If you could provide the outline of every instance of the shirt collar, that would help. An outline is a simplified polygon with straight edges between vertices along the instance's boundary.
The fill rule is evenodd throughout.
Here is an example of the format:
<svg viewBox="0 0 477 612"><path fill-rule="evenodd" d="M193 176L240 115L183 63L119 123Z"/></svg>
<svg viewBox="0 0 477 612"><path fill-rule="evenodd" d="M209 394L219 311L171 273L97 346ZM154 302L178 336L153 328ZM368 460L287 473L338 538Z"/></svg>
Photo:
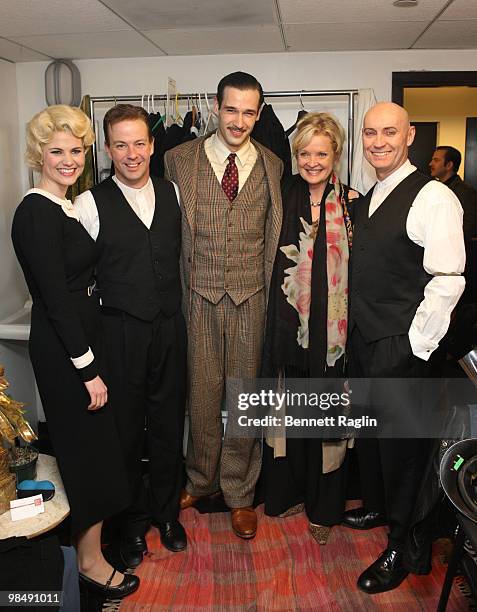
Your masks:
<svg viewBox="0 0 477 612"><path fill-rule="evenodd" d="M416 170L416 167L412 165L408 158L402 165L391 174L387 177L381 181L377 180L377 187L380 191L396 185L399 183Z"/></svg>
<svg viewBox="0 0 477 612"><path fill-rule="evenodd" d="M252 145L250 139L250 137L239 150L234 152L230 151L226 145L222 141L217 134L216 131L211 137L211 144L216 156L218 163L224 164L231 153L235 153L239 163L243 166L248 162L252 149Z"/></svg>
<svg viewBox="0 0 477 612"><path fill-rule="evenodd" d="M34 193L41 195L62 206L66 204L67 205L72 205L71 201L65 198L61 198L45 190L38 188L32 188L27 191L26 195Z"/></svg>
<svg viewBox="0 0 477 612"><path fill-rule="evenodd" d="M65 198L61 198L45 190L38 188L33 188L27 191L26 195L34 193L41 195L47 198L54 203L58 204L66 215L79 221L79 216L74 206L70 200Z"/></svg>
<svg viewBox="0 0 477 612"><path fill-rule="evenodd" d="M141 194L149 190L152 186L152 182L150 176L147 182L143 187L139 188L135 188L128 186L123 183L113 174L112 179L121 190L125 196L135 199Z"/></svg>

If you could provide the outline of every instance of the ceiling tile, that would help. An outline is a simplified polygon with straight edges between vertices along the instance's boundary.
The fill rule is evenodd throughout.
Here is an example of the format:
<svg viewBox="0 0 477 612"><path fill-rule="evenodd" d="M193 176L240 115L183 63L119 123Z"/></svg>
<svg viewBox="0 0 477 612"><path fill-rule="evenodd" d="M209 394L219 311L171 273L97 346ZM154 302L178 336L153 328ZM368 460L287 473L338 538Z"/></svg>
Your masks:
<svg viewBox="0 0 477 612"><path fill-rule="evenodd" d="M285 26L285 37L290 51L324 51L353 50L406 49L415 40L426 24L417 22L410 23L402 22L394 22L392 23L371 23L337 24L328 29L319 24L301 24Z"/></svg>
<svg viewBox="0 0 477 612"><path fill-rule="evenodd" d="M10 2L4 1L0 2L0 35L10 38L20 36L40 35L44 34L93 32L132 29L125 22L96 0L15 0Z"/></svg>
<svg viewBox="0 0 477 612"><path fill-rule="evenodd" d="M188 29L196 27L216 27L221 28L254 25L272 25L276 23L275 14L275 0L235 0L229 3L221 0L158 0L105 0L105 3L137 28L143 30L170 29Z"/></svg>
<svg viewBox="0 0 477 612"><path fill-rule="evenodd" d="M117 32L91 33L87 34L64 34L60 35L19 37L14 40L56 58L81 59L124 57L139 57L164 55L157 47L135 31L121 31Z"/></svg>
<svg viewBox="0 0 477 612"><path fill-rule="evenodd" d="M146 34L153 40L167 53L171 55L191 55L210 54L275 52L284 51L282 39L278 27L274 26L261 26L250 28L241 28L174 30L161 30L147 31Z"/></svg>
<svg viewBox="0 0 477 612"><path fill-rule="evenodd" d="M31 50L19 44L0 38L0 57L15 62L42 61L48 60L49 57Z"/></svg>
<svg viewBox="0 0 477 612"><path fill-rule="evenodd" d="M429 21L434 18L445 5L447 0L420 0L418 6L405 8L393 6L392 0L338 0L302 0L278 0L283 23L303 24L316 23L342 23L367 22L371 19L376 22L399 21L403 22L422 21Z"/></svg>
<svg viewBox="0 0 477 612"><path fill-rule="evenodd" d="M455 0L446 10L441 17L440 20L456 20L477 19L477 2L474 0Z"/></svg>
<svg viewBox="0 0 477 612"><path fill-rule="evenodd" d="M477 48L477 19L470 19L463 21L439 21L434 23L417 42L413 48L426 49L452 49Z"/></svg>

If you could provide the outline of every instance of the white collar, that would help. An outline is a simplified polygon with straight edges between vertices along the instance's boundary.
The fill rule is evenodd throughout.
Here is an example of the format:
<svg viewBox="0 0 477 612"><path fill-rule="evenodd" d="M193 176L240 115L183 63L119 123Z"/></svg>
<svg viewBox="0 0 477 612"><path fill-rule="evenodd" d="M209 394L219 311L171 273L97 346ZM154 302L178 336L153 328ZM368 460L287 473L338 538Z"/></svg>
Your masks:
<svg viewBox="0 0 477 612"><path fill-rule="evenodd" d="M150 176L147 182L144 186L140 188L136 188L128 186L123 183L113 174L112 179L125 195L135 199L139 195L152 187L152 182Z"/></svg>
<svg viewBox="0 0 477 612"><path fill-rule="evenodd" d="M25 195L32 194L37 194L41 195L45 197L51 201L59 205L67 216L75 219L79 221L79 216L72 203L69 199L59 197L45 190L38 188L29 189Z"/></svg>
<svg viewBox="0 0 477 612"><path fill-rule="evenodd" d="M377 186L379 190L384 190L392 186L395 186L416 170L416 167L412 165L408 158L401 166L388 176L384 179L382 181L378 180L377 182Z"/></svg>
<svg viewBox="0 0 477 612"><path fill-rule="evenodd" d="M246 165L252 150L252 145L249 137L238 151L230 151L220 138L216 131L211 137L211 144L219 163L224 164L231 153L235 153L237 158L242 166Z"/></svg>

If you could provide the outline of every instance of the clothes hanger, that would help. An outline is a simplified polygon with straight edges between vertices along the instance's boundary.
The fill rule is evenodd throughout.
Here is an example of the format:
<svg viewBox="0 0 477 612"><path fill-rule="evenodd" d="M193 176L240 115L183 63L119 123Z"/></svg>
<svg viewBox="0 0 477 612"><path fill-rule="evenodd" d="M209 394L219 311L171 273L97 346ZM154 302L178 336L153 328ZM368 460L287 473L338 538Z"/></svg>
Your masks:
<svg viewBox="0 0 477 612"><path fill-rule="evenodd" d="M175 123L176 123L181 126L183 123L183 119L179 111L179 92L176 92L175 101Z"/></svg>
<svg viewBox="0 0 477 612"><path fill-rule="evenodd" d="M298 123L307 112L304 106L302 98L302 92L300 92L299 95L299 100L301 108L298 112L298 114L294 124L288 128L285 132L286 137L289 137L293 132L295 130Z"/></svg>
<svg viewBox="0 0 477 612"><path fill-rule="evenodd" d="M207 120L204 128L204 132L202 133L206 134L207 133L209 129L209 125L214 115L214 114L210 106L207 94L204 93L204 98L207 108Z"/></svg>

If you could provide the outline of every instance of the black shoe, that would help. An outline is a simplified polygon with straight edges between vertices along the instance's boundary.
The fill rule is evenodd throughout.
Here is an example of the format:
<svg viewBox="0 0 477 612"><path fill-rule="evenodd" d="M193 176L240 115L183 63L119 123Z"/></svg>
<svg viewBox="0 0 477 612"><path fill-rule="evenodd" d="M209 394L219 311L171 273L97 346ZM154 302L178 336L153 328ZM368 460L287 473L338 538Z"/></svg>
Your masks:
<svg viewBox="0 0 477 612"><path fill-rule="evenodd" d="M187 537L184 528L178 520L176 520L169 522L161 522L155 523L160 533L160 538L163 545L169 550L173 552L178 552L184 550L187 545Z"/></svg>
<svg viewBox="0 0 477 612"><path fill-rule="evenodd" d="M136 568L142 562L144 553L147 552L147 547L145 539L143 536L123 536L120 543L120 554L122 562L129 568Z"/></svg>
<svg viewBox="0 0 477 612"><path fill-rule="evenodd" d="M369 511L362 507L346 511L343 516L343 519L341 524L352 529L365 530L384 525L387 523L382 513Z"/></svg>
<svg viewBox="0 0 477 612"><path fill-rule="evenodd" d="M391 590L399 586L409 573L402 565L402 553L391 549L386 549L375 562L364 571L358 579L357 584L359 589L369 594L375 594Z"/></svg>
<svg viewBox="0 0 477 612"><path fill-rule="evenodd" d="M111 586L111 583L116 572L115 568L105 585L89 578L86 575L79 573L79 579L81 587L100 595L105 599L117 599L122 598L134 592L138 589L140 582L139 578L135 575L125 574L122 582L116 586Z"/></svg>

